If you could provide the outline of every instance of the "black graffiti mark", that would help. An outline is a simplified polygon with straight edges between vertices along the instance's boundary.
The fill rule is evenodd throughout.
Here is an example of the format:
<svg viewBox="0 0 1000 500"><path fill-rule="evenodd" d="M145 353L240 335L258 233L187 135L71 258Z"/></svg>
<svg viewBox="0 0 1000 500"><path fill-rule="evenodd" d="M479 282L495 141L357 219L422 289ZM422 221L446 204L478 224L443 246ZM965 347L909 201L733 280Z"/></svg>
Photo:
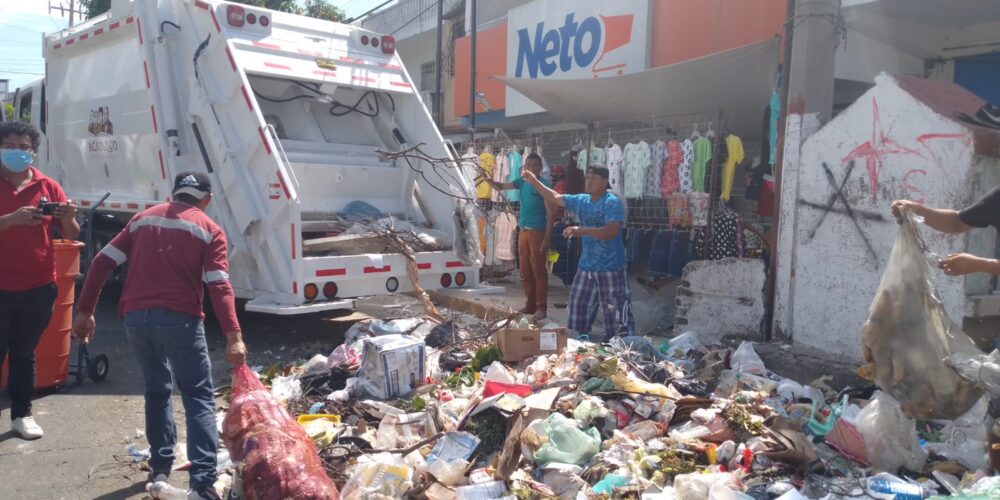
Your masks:
<svg viewBox="0 0 1000 500"><path fill-rule="evenodd" d="M865 245L868 252L877 267L878 257L873 245L865 233L858 220L859 218L869 220L885 221L884 215L875 213L855 210L843 191L855 166L852 160L848 165L846 173L839 186L830 167L826 163L822 163L823 170L829 184L836 191L828 197L826 205L809 202L805 200L799 200L799 203L823 211L820 219L814 228L809 232L809 240L813 239L829 213L840 213L848 216ZM844 206L837 207L838 202Z"/></svg>

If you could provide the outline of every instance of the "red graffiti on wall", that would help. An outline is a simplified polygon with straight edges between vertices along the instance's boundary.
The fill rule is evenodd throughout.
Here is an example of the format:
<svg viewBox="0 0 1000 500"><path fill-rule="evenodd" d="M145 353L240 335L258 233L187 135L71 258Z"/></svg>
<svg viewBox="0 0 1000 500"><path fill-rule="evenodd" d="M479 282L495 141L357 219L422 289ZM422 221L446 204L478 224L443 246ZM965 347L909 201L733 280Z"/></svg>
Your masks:
<svg viewBox="0 0 1000 500"><path fill-rule="evenodd" d="M873 113L872 122L872 136L867 142L863 143L850 152L843 160L845 164L851 160L860 159L864 160L868 175L873 203L877 202L879 179L884 162L889 155L913 155L924 159L924 155L916 149L904 147L886 134L882 127L878 101L874 96L872 102Z"/></svg>

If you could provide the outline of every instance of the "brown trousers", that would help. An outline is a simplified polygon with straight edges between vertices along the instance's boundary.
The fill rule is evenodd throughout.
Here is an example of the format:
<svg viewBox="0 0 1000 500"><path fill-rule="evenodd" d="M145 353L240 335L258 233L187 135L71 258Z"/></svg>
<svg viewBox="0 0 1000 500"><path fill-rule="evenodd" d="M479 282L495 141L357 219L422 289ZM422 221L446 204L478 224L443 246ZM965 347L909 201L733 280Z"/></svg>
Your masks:
<svg viewBox="0 0 1000 500"><path fill-rule="evenodd" d="M523 286L526 299L526 312L530 314L539 311L547 311L548 276L547 271L547 256L540 251L546 231L540 230L521 229L518 243L521 272L523 279Z"/></svg>

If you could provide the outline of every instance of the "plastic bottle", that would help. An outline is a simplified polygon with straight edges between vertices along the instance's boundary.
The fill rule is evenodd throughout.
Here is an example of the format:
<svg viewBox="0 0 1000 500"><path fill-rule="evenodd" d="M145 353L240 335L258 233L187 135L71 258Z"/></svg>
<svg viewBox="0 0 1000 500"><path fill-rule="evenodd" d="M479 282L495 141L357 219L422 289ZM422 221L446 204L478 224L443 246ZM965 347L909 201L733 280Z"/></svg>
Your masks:
<svg viewBox="0 0 1000 500"><path fill-rule="evenodd" d="M921 500L925 497L925 493L920 486L905 482L896 477L886 473L880 473L868 479L867 484L868 494L876 498L892 500Z"/></svg>
<svg viewBox="0 0 1000 500"><path fill-rule="evenodd" d="M173 486L166 482L162 481L158 481L154 483L147 484L146 489L152 498L162 500L185 500L189 497L186 491Z"/></svg>

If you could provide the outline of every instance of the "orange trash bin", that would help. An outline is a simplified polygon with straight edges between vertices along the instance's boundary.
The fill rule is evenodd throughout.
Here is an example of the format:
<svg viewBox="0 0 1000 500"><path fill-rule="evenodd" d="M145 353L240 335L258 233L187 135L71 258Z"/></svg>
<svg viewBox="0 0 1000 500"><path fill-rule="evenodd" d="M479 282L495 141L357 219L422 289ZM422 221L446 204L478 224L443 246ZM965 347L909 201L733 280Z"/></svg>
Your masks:
<svg viewBox="0 0 1000 500"><path fill-rule="evenodd" d="M80 273L80 248L85 245L79 242L64 240L55 240L53 244L57 279L57 297L54 304L53 315L36 348L36 388L49 388L62 385L68 377L74 302L75 298L75 281ZM3 361L3 383L2 387L6 388L8 377L8 362L6 357Z"/></svg>

